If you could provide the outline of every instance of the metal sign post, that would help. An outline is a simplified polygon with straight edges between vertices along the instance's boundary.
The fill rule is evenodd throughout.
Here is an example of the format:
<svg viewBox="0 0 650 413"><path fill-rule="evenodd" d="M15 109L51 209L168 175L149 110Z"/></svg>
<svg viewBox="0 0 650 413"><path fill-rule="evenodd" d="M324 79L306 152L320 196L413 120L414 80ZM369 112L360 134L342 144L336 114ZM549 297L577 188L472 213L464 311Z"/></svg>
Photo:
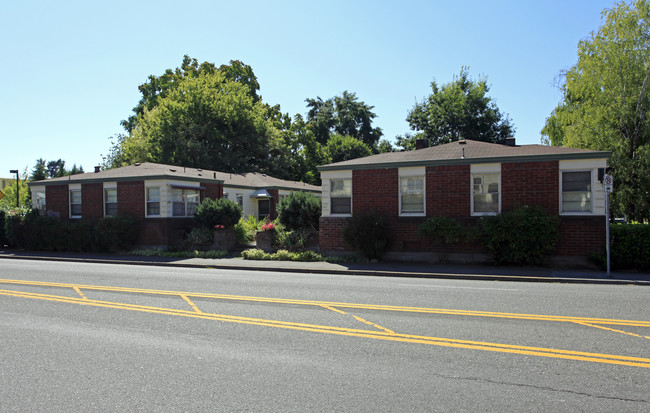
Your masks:
<svg viewBox="0 0 650 413"><path fill-rule="evenodd" d="M610 194L613 190L613 179L611 175L604 175L604 182L606 197L605 213L606 221L606 248L607 270L607 277L610 277L610 237L609 214L609 198Z"/></svg>

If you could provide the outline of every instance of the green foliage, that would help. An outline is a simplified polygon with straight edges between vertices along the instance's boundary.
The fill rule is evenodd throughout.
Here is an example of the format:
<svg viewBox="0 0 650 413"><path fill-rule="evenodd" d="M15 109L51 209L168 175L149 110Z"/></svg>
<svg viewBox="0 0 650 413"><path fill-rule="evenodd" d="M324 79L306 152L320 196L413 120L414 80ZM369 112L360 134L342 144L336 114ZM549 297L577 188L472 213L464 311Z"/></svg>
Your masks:
<svg viewBox="0 0 650 413"><path fill-rule="evenodd" d="M432 238L434 242L440 245L441 249L442 261L446 259L447 250L449 244L460 242L467 236L467 230L457 219L441 216L434 216L429 218L419 227L418 232L431 238Z"/></svg>
<svg viewBox="0 0 650 413"><path fill-rule="evenodd" d="M236 203L227 199L222 198L214 200L209 198L205 198L200 205L196 208L194 220L199 226L210 230L214 229L214 225L223 225L227 228L231 228L237 223L238 223L242 215L241 207Z"/></svg>
<svg viewBox="0 0 650 413"><path fill-rule="evenodd" d="M115 252L131 249L136 240L137 234L134 218L120 216L103 218L94 223L86 221L74 222L64 221L54 217L40 216L36 214L29 214L24 217L15 216L12 220L11 232L12 236L11 246L25 249L46 251Z"/></svg>
<svg viewBox="0 0 650 413"><path fill-rule="evenodd" d="M6 215L5 211L4 211L0 209L0 248L2 248L6 243L6 228L5 230Z"/></svg>
<svg viewBox="0 0 650 413"><path fill-rule="evenodd" d="M277 205L278 217L280 223L289 231L298 230L318 230L321 213L321 200L312 193L302 192L292 192L289 196L285 198Z"/></svg>
<svg viewBox="0 0 650 413"><path fill-rule="evenodd" d="M275 253L266 253L260 249L249 249L241 252L241 254L244 259L251 260L266 260L287 261L310 262L314 262L325 261L325 258L319 254L313 251L305 251L293 252L285 250L279 250Z"/></svg>
<svg viewBox="0 0 650 413"><path fill-rule="evenodd" d="M312 243L313 238L317 235L313 228L309 228L297 229L292 231L287 229L283 224L279 223L275 228L276 234L274 242L274 245L282 249L286 249L292 251L301 251L309 248Z"/></svg>
<svg viewBox="0 0 650 413"><path fill-rule="evenodd" d="M385 219L381 215L371 212L370 213L354 214L349 220L346 227L343 231L344 238L346 242L356 249L358 253L368 260L380 259L389 247L391 235L389 229L385 223Z"/></svg>
<svg viewBox="0 0 650 413"><path fill-rule="evenodd" d="M98 220L95 224L95 235L97 248L102 251L115 252L130 250L136 242L137 238L137 225L134 218L127 216L117 216L115 217L105 217Z"/></svg>
<svg viewBox="0 0 650 413"><path fill-rule="evenodd" d="M48 172L45 159L39 158L36 162L34 168L30 177L30 181L38 181L47 179L48 175Z"/></svg>
<svg viewBox="0 0 650 413"><path fill-rule="evenodd" d="M357 100L356 94L344 91L342 95L323 101L319 96L315 99L306 99L308 109L307 120L318 142L323 145L327 143L332 133L352 137L370 147L375 147L377 143L383 134L380 128L372 128L372 121L376 116L372 111L373 107Z"/></svg>
<svg viewBox="0 0 650 413"><path fill-rule="evenodd" d="M542 132L545 142L554 145L595 150L612 151L611 164L615 187L611 200L612 212L617 215L626 215L629 219L639 221L650 218L650 91L648 87L650 80L650 35L650 2L637 0L630 3L622 2L603 12L604 22L599 29L578 44L578 62L562 75L563 100L553 111L547 120Z"/></svg>
<svg viewBox="0 0 650 413"><path fill-rule="evenodd" d="M430 146L466 139L497 143L504 143L506 138L513 135L514 127L507 115L502 115L495 103L487 94L489 90L486 77L480 77L478 81L472 80L469 76L467 67L462 67L458 77L454 77L453 81L439 87L435 81L431 82L432 94L421 103L417 103L409 113L407 119L412 130L421 131L410 138L414 141L421 138L428 140ZM404 143L399 145L405 147Z"/></svg>
<svg viewBox="0 0 650 413"><path fill-rule="evenodd" d="M198 247L205 247L210 245L213 243L214 239L213 231L209 229L201 227L202 228L193 228L186 236L184 242L189 248L187 249L194 249Z"/></svg>
<svg viewBox="0 0 650 413"><path fill-rule="evenodd" d="M536 206L532 207L522 206L495 216L482 217L480 221L479 232L487 252L497 264L535 265L542 264L545 257L555 251L559 233L559 218L548 213L543 208Z"/></svg>
<svg viewBox="0 0 650 413"><path fill-rule="evenodd" d="M372 155L372 150L364 143L349 136L333 135L326 144L323 149L329 160L329 162L334 163L367 156Z"/></svg>
<svg viewBox="0 0 650 413"><path fill-rule="evenodd" d="M135 250L127 252L129 255L138 256L160 257L179 258L222 258L227 256L228 252L219 250L197 251L199 250L187 251L166 251L159 249L147 249L143 250Z"/></svg>
<svg viewBox="0 0 650 413"><path fill-rule="evenodd" d="M633 269L646 271L650 270L650 224L610 224L610 249L611 267L617 269Z"/></svg>
<svg viewBox="0 0 650 413"><path fill-rule="evenodd" d="M0 208L6 212L15 211L15 212L24 211L20 208L27 208L30 200L30 191L25 179L20 179L18 182L18 192L17 189L16 181L12 180L10 184L5 187L2 192L6 195L0 199ZM17 195L19 196L19 211L16 211L16 201Z"/></svg>
<svg viewBox="0 0 650 413"><path fill-rule="evenodd" d="M260 220L255 216L249 215L246 219L242 218L237 223L234 228L236 233L237 241L242 244L249 243L255 240L255 236L256 232L261 230L261 226L263 225L264 221Z"/></svg>

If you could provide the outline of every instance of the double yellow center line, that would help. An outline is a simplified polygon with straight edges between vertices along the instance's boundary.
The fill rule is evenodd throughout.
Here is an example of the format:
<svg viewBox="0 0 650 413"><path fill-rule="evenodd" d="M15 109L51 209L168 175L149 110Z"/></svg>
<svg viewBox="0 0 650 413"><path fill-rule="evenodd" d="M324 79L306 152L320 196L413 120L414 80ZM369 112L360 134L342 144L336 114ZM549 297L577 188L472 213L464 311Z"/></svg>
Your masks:
<svg viewBox="0 0 650 413"><path fill-rule="evenodd" d="M62 288L69 288L78 293L79 297L71 297L0 289L0 295L118 309L195 318L252 325L374 339L388 341L420 344L546 357L639 367L650 368L650 358L624 356L547 348L465 340L406 334L401 334L355 316L357 320L378 329L379 331L273 320L202 312L192 299L228 300L296 305L315 306L345 314L341 309L354 309L483 317L489 317L572 323L627 334L641 338L649 337L605 327L602 325L650 327L650 321L606 319L600 318L574 317L461 310L345 303L215 294L88 285L0 279L0 284ZM90 299L81 291L102 291L169 296L175 296L184 300L192 310L183 310Z"/></svg>

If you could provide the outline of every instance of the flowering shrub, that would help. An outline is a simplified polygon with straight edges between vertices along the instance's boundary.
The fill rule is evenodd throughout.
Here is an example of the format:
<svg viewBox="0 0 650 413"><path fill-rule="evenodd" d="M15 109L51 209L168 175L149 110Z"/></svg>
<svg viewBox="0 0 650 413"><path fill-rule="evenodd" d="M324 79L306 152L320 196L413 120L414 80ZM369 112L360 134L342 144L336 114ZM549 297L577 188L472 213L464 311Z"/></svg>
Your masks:
<svg viewBox="0 0 650 413"><path fill-rule="evenodd" d="M218 225L214 225L214 229L217 230L225 229L225 227L226 226L222 225L216 224Z"/></svg>
<svg viewBox="0 0 650 413"><path fill-rule="evenodd" d="M274 230L276 226L274 223L268 223L261 226L262 231L265 231Z"/></svg>

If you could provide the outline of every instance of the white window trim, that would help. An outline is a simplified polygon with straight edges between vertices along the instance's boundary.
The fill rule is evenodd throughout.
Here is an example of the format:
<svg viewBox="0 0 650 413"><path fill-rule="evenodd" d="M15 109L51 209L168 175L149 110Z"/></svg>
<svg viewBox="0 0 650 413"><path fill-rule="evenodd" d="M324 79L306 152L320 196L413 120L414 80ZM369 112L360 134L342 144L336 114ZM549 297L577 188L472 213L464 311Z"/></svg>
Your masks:
<svg viewBox="0 0 650 413"><path fill-rule="evenodd" d="M163 213L163 204L162 197L163 199L162 187L158 185L150 185L145 187L145 195L144 199L145 203L145 217L159 218L163 216L162 211ZM159 195L159 201L158 199L159 207L159 214L148 214L148 203L150 202L148 198L148 189L158 189Z"/></svg>
<svg viewBox="0 0 650 413"><path fill-rule="evenodd" d="M115 204L117 208L118 203L117 202L117 188L115 187L105 187L103 191L103 207L104 217L114 217L118 214L112 215L107 215L107 207L106 209L107 203L107 198L106 193L108 190L112 190L116 191L116 200Z"/></svg>
<svg viewBox="0 0 650 413"><path fill-rule="evenodd" d="M328 182L329 188L329 200L330 216L337 217L351 217L353 212L353 192L354 190L353 185L353 181L352 176L348 177L333 177L329 178ZM331 186L332 188L331 182L334 180L350 180L350 213L336 213L332 212L332 195Z"/></svg>
<svg viewBox="0 0 650 413"><path fill-rule="evenodd" d="M595 215L595 189L595 184L596 174L592 168L583 168L579 169L564 169L560 170L559 177L559 204L558 208L560 215L565 216L576 216ZM563 211L563 174L566 172L590 172L591 183L590 184L590 211Z"/></svg>
<svg viewBox="0 0 650 413"><path fill-rule="evenodd" d="M472 164L470 167L470 183L469 181L470 189L470 208L471 216L494 216L500 214L502 210L502 183L501 164ZM488 174L494 174L498 175L498 207L496 212L474 212L474 179L475 175L486 175Z"/></svg>
<svg viewBox="0 0 650 413"><path fill-rule="evenodd" d="M398 168L398 215L401 217L419 217L426 216L426 167L407 167L407 168ZM402 212L402 202L401 179L403 178L422 178L423 182L423 212Z"/></svg>
<svg viewBox="0 0 650 413"><path fill-rule="evenodd" d="M201 202L200 198L201 196L201 192L199 187L193 188L186 188L178 189L180 188L174 188L170 183L170 190L168 191L172 209L171 212L171 218L190 218L194 216L194 212L190 215L187 214L188 206L187 194L185 193L188 191L196 191L198 195L198 199L197 208ZM174 215L173 206L174 202L173 197L174 190L180 189L183 192L184 204L185 204L184 209L185 215Z"/></svg>
<svg viewBox="0 0 650 413"><path fill-rule="evenodd" d="M72 210L72 193L74 192L78 192L80 196L81 201L77 204L82 208L83 202L82 191L80 187L78 187L80 188L72 187L73 186L69 187L69 214L70 218L82 218L82 213L81 213L77 215L73 215ZM73 205L77 205L76 203Z"/></svg>

